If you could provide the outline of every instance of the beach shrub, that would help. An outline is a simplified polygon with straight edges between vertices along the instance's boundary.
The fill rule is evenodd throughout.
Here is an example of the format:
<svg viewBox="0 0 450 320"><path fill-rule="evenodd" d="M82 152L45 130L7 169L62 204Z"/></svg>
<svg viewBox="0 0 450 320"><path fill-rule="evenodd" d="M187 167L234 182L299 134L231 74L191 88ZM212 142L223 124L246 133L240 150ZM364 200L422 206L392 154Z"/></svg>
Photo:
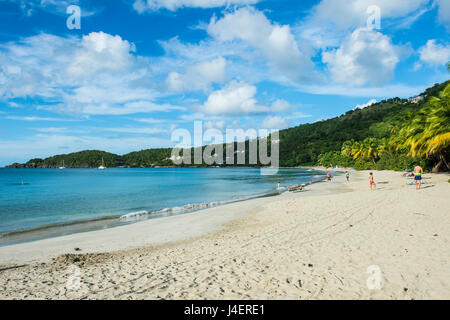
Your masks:
<svg viewBox="0 0 450 320"><path fill-rule="evenodd" d="M359 159L355 162L354 167L357 170L373 170L375 166L373 162L371 160L365 159Z"/></svg>
<svg viewBox="0 0 450 320"><path fill-rule="evenodd" d="M328 167L329 166L349 167L353 167L354 166L354 162L352 158L341 154L341 152L337 151L331 151L326 153L322 154L318 157L318 161L320 165Z"/></svg>
<svg viewBox="0 0 450 320"><path fill-rule="evenodd" d="M377 162L375 166L375 170L388 170L401 171L410 169L415 167L418 161L419 163L420 161L422 168L427 169L426 161L423 159L406 156L403 154L383 154Z"/></svg>

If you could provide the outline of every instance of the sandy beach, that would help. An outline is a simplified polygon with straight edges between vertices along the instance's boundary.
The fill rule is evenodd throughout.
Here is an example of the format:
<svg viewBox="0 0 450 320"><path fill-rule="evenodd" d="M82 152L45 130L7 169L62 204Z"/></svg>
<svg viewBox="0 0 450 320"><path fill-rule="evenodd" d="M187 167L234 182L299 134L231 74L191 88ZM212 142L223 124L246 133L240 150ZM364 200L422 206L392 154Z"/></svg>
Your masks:
<svg viewBox="0 0 450 320"><path fill-rule="evenodd" d="M450 186L448 174L424 174L426 183L420 191L406 184L409 180L397 172L388 171L374 172L377 191L369 191L368 172L351 172L350 183L346 183L343 176L338 176L330 183L318 183L307 188L304 192L288 193L275 197L255 199L183 215L151 220L114 228L8 246L0 247L0 299L450 299Z"/></svg>

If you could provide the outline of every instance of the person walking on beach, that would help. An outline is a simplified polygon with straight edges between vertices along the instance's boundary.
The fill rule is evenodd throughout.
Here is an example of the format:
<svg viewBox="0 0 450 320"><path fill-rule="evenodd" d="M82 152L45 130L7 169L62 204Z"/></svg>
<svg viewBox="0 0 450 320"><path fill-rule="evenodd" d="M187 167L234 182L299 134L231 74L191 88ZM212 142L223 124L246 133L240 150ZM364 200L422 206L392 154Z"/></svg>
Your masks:
<svg viewBox="0 0 450 320"><path fill-rule="evenodd" d="M420 163L417 163L416 167L414 169L414 178L415 182L416 190L420 190L421 186L421 183L423 171L422 166L421 168Z"/></svg>
<svg viewBox="0 0 450 320"><path fill-rule="evenodd" d="M373 173L372 172L369 174L369 178L370 186L371 191L376 190L376 185L374 181Z"/></svg>
<svg viewBox="0 0 450 320"><path fill-rule="evenodd" d="M347 170L345 174L346 180L347 184L349 181L349 173Z"/></svg>
<svg viewBox="0 0 450 320"><path fill-rule="evenodd" d="M327 175L327 182L331 182L331 180L332 176L330 172L328 172Z"/></svg>

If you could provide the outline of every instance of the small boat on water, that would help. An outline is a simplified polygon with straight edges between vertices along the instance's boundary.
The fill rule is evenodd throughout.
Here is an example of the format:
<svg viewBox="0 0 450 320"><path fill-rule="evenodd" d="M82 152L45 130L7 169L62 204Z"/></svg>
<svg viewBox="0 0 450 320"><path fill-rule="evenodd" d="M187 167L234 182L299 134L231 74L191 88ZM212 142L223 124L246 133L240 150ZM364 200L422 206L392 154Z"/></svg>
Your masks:
<svg viewBox="0 0 450 320"><path fill-rule="evenodd" d="M64 162L64 161L63 159L62 166L59 167L60 171L61 170L66 168Z"/></svg>
<svg viewBox="0 0 450 320"><path fill-rule="evenodd" d="M105 170L106 168L104 165L104 160L102 156L102 165L97 168L100 170Z"/></svg>

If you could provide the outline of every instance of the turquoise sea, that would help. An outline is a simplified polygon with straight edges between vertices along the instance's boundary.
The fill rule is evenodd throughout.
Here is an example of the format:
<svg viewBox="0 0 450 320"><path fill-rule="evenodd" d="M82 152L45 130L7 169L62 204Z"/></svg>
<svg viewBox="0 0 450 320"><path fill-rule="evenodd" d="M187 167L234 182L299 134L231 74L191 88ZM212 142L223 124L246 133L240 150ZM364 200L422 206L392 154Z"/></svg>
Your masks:
<svg viewBox="0 0 450 320"><path fill-rule="evenodd" d="M308 169L280 169L277 175L261 175L260 169L248 168L199 168L109 169L104 170L90 169L67 169L0 169L0 245L5 245L67 234L111 227L135 222L140 220L185 213L230 202L279 194L282 190L277 189L277 183L281 182L282 186L319 181L323 180L325 173Z"/></svg>

